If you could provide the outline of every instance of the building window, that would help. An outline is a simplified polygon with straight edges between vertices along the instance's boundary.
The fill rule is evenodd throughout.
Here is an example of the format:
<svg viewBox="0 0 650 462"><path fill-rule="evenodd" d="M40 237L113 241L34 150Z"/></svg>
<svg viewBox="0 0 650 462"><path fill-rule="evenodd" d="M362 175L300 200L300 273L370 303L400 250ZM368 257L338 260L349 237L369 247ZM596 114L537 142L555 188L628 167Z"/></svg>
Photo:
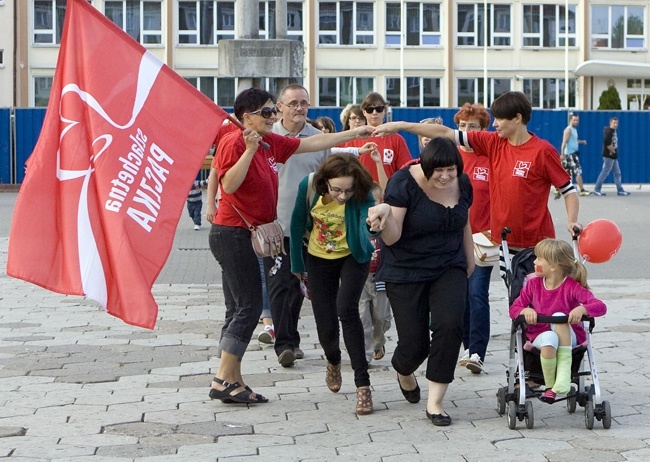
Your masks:
<svg viewBox="0 0 650 462"><path fill-rule="evenodd" d="M374 45L374 2L350 1L337 1L335 2L319 2L319 45Z"/></svg>
<svg viewBox="0 0 650 462"><path fill-rule="evenodd" d="M60 44L62 31L65 17L66 0L34 0L34 14L33 18L34 40L34 44Z"/></svg>
<svg viewBox="0 0 650 462"><path fill-rule="evenodd" d="M413 2L406 2L405 7L406 29L406 46L439 46L441 42L440 17L440 4ZM401 45L401 25L402 21L401 12L401 2L388 2L386 5L386 13L385 42L387 47L396 47Z"/></svg>
<svg viewBox="0 0 650 462"><path fill-rule="evenodd" d="M645 7L641 6L630 6L618 5L614 6L602 5L592 5L591 35L592 47L596 48L615 49L641 49L645 48L645 36L646 34L644 25L645 11Z"/></svg>
<svg viewBox="0 0 650 462"><path fill-rule="evenodd" d="M265 39L269 38L273 39L277 38L275 29L276 13L276 1L259 1L260 14L259 19L259 35L260 39ZM303 41L303 4L300 2L287 2L287 39Z"/></svg>
<svg viewBox="0 0 650 462"><path fill-rule="evenodd" d="M627 79L627 103L628 101L627 110L648 110L650 107L650 79Z"/></svg>
<svg viewBox="0 0 650 462"><path fill-rule="evenodd" d="M222 107L233 107L236 94L236 79L234 78L197 77L185 77L186 80L218 105Z"/></svg>
<svg viewBox="0 0 650 462"><path fill-rule="evenodd" d="M405 77L406 87L406 107L440 107L441 103L441 78L417 77ZM397 77L388 77L386 80L386 96L392 106L401 106L401 90L400 79Z"/></svg>
<svg viewBox="0 0 650 462"><path fill-rule="evenodd" d="M459 4L457 19L458 23L457 36L457 44L460 46L483 46L485 22L484 6L482 2L479 4ZM509 47L511 43L511 5L507 4L488 4L487 20L488 34L488 41L487 45L490 47Z"/></svg>
<svg viewBox="0 0 650 462"><path fill-rule="evenodd" d="M188 44L215 45L220 39L234 39L235 5L233 1L199 0L193 1L179 1L179 7L178 40L179 44Z"/></svg>
<svg viewBox="0 0 650 462"><path fill-rule="evenodd" d="M482 78L464 78L458 79L457 95L457 104L459 107L468 102L472 104L477 103L483 103L484 99L484 79ZM511 91L511 79L488 78L488 106L497 98L507 92Z"/></svg>
<svg viewBox="0 0 650 462"><path fill-rule="evenodd" d="M355 104L360 104L369 92L373 91L374 87L373 77L321 77L318 79L319 85L319 97L318 106L344 106L350 103Z"/></svg>
<svg viewBox="0 0 650 462"><path fill-rule="evenodd" d="M40 76L42 77L34 77L34 107L47 107L49 100L53 81L53 77L50 76L46 77Z"/></svg>
<svg viewBox="0 0 650 462"><path fill-rule="evenodd" d="M105 15L133 38L137 41L144 45L153 44L162 44L162 38L161 0L123 0L119 1L105 1Z"/></svg>
<svg viewBox="0 0 650 462"><path fill-rule="evenodd" d="M564 47L567 32L566 25L565 5L555 5L548 4L544 5L523 5L523 47L536 47L549 48ZM573 47L576 46L576 5L569 5L568 30L569 46Z"/></svg>
<svg viewBox="0 0 650 462"><path fill-rule="evenodd" d="M565 108L564 97L565 99L565 79L561 78L541 78L539 79L523 79L523 92L529 99L533 108L554 109ZM569 107L575 107L575 79L569 79Z"/></svg>

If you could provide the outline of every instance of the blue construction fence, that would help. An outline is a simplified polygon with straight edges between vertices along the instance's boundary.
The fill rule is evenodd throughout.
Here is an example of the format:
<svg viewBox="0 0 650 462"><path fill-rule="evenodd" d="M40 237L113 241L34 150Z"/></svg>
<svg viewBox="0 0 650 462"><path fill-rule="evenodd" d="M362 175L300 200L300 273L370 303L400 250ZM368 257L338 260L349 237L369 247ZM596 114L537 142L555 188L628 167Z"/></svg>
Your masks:
<svg viewBox="0 0 650 462"><path fill-rule="evenodd" d="M594 183L602 166L602 138L603 128L609 125L609 117L618 117L619 159L624 183L650 183L650 159L646 152L650 139L650 111L580 111L579 138L587 141L587 145L580 145L580 157L583 169L583 178L586 183ZM21 184L24 178L25 162L32 152L38 138L45 115L45 108L0 108L0 184ZM540 137L546 139L559 151L562 140L562 133L568 122L568 110L534 110L528 128ZM418 122L422 119L441 116L446 126L454 127L453 118L458 108L392 108L390 115L392 120ZM309 117L313 119L319 116L328 116L334 120L339 131L343 128L340 119L341 108L315 107L309 109ZM413 157L419 157L417 136L407 133L403 133Z"/></svg>

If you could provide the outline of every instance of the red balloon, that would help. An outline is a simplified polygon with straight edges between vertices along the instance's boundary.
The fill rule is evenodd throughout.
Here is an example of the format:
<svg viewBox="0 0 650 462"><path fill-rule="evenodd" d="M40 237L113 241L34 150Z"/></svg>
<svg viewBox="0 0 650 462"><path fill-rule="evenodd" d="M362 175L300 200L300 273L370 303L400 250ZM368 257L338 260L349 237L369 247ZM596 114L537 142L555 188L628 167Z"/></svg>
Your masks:
<svg viewBox="0 0 650 462"><path fill-rule="evenodd" d="M612 221L605 219L598 219L586 225L579 236L578 243L578 249L583 258L591 263L602 263L611 259L618 251L622 243L622 234L620 228Z"/></svg>

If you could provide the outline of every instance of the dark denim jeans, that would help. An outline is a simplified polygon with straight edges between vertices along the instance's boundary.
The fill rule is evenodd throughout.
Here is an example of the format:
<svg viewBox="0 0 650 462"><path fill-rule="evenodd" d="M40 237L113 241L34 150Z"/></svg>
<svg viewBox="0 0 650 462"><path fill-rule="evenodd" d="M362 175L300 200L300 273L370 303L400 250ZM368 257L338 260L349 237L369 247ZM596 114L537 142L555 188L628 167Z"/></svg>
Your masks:
<svg viewBox="0 0 650 462"><path fill-rule="evenodd" d="M188 213L190 217L193 221L195 225L201 225L201 221L202 201L198 201L194 202L187 201L187 207Z"/></svg>
<svg viewBox="0 0 650 462"><path fill-rule="evenodd" d="M291 271L289 238L285 236L284 241L286 255L280 255L276 258L268 257L264 258L264 262L267 281L267 287L276 338L274 346L275 351L278 356L285 350L298 348L300 344L300 336L298 330L299 318L304 298L300 290L300 281Z"/></svg>
<svg viewBox="0 0 650 462"><path fill-rule="evenodd" d="M476 266L474 271L469 279L468 294L464 319L464 331L463 342L464 348L469 350L470 355L476 353L484 360L490 335L490 316L489 293L490 279L493 266L485 266L487 267Z"/></svg>
<svg viewBox="0 0 650 462"><path fill-rule="evenodd" d="M340 319L344 342L350 358L356 387L370 386L370 381L368 371L368 364L365 353L364 332L359 312L359 301L369 270L369 263L360 264L350 255L346 257L331 260L320 258L307 254L305 263L309 277L311 299L319 340L328 361L333 364L339 364L341 360L339 325Z"/></svg>
<svg viewBox="0 0 650 462"><path fill-rule="evenodd" d="M259 261L252 248L250 232L246 229L212 224L209 236L209 243L211 251L222 269L222 279L226 310L226 321L219 346L221 350L242 358L254 332L261 314L263 303Z"/></svg>

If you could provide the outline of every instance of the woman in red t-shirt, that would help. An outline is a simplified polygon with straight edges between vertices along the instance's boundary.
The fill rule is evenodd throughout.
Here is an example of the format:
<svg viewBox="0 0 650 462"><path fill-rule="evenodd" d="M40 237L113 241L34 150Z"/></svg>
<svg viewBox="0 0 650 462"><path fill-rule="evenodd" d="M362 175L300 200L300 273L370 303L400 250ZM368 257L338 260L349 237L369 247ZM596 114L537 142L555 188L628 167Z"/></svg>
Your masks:
<svg viewBox="0 0 650 462"><path fill-rule="evenodd" d="M258 260L252 248L250 232L244 219L254 226L270 222L276 218L278 194L278 164L285 163L292 154L324 150L357 137L367 136L373 129L365 126L347 132L315 135L307 138L286 137L272 133L277 113L274 96L264 90L252 88L239 93L234 104L234 113L245 128L244 132L235 131L224 135L219 144L213 163L213 169L217 175L220 192L219 205L214 218L209 238L210 249L222 270L222 279L226 311L226 317L220 340L221 359L218 370L212 382L209 397L227 403L264 403L269 400L246 386L241 373L241 361L256 327L262 308L262 286Z"/></svg>

